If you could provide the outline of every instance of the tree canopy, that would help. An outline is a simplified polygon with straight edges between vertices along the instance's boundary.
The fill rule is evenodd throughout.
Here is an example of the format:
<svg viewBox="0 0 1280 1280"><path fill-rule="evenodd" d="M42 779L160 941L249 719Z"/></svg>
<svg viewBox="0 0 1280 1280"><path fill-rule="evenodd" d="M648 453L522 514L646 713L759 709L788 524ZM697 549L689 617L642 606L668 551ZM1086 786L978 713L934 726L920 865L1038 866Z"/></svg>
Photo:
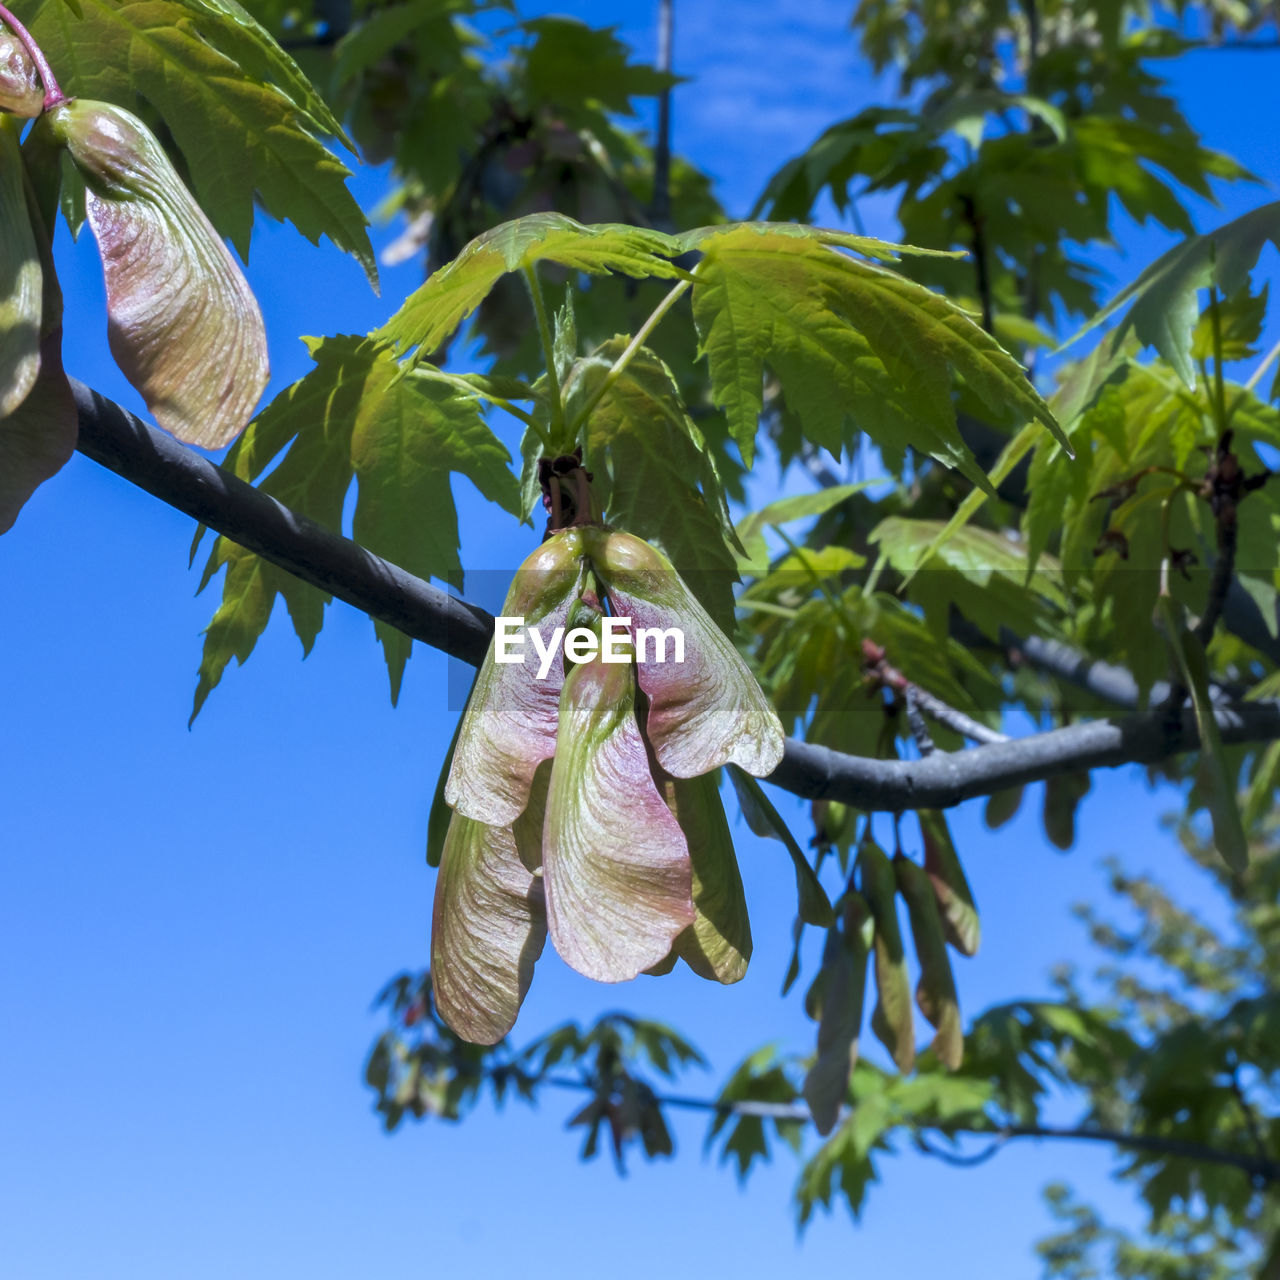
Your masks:
<svg viewBox="0 0 1280 1280"><path fill-rule="evenodd" d="M1062 1229L1040 1245L1045 1276L1280 1276L1280 1005L1276 998L1280 756L1280 344L1263 351L1280 208L1236 159L1205 146L1161 71L1195 50L1275 45L1271 10L1247 3L955 5L861 0L848 31L888 96L831 125L775 171L741 222L719 205L711 177L671 150L671 2L659 5L664 54L651 66L612 29L465 0L299 5L227 0L11 0L0 22L0 529L77 449L198 522L190 554L212 603L189 717L251 656L281 599L305 654L320 642L335 597L371 616L395 702L416 639L479 669L421 833L436 874L430 966L397 975L380 995L389 1020L364 1070L383 1124L463 1116L480 1101L579 1090L583 1154L671 1156L670 1107L705 1110L710 1147L744 1179L784 1141L799 1155L798 1221L843 1203L857 1217L892 1152L907 1145L961 1165L1019 1139L1075 1139L1112 1145L1148 1216L1135 1233L1053 1184L1045 1195ZM981 946L981 920L946 813L972 801L997 830L1041 783L1045 838L1070 851L1094 770L1139 763L1183 803L1173 827L1217 907L1207 915L1115 867L1115 905L1080 909L1102 967L1056 975L1057 998L967 1008L963 962ZM685 967L726 985L747 971L753 938L729 820L735 808L750 831L779 841L796 870L794 945L784 984L815 1024L808 1046L750 1045L717 1094L689 1098L680 1077L702 1052L667 1023L622 1013L533 1034L517 1017L546 942L577 972L611 983ZM379 275L351 172L388 164L383 214L402 220L388 259L421 261L423 281L367 333L307 337L311 369L260 407L268 375L263 315L242 271L256 219L275 218L355 259L376 289ZM75 380L52 247L58 218L99 245L111 351L161 431ZM454 477L537 539L497 618L469 600ZM1114 292L1096 265L1122 219L1162 227L1175 243ZM508 615L560 631L565 659L506 666L495 630ZM1197 227L1192 206L1247 183L1259 189L1248 213ZM680 661L647 663L639 627L680 638ZM811 801L811 830L792 830L774 802L782 792ZM861 210L888 201L900 234L868 236ZM596 656L622 618L625 657ZM598 647L571 652L575 627Z"/></svg>

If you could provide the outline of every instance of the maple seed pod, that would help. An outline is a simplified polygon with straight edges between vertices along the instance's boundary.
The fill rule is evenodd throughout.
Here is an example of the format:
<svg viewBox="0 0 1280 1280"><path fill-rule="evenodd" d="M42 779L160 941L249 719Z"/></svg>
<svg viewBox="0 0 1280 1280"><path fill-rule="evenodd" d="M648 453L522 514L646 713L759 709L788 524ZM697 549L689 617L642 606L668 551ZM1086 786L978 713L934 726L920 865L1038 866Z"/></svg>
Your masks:
<svg viewBox="0 0 1280 1280"><path fill-rule="evenodd" d="M940 1061L951 1070L957 1070L963 1061L963 1033L954 981L947 952L943 923L928 875L921 867L898 852L893 858L893 869L898 887L907 905L916 952L921 972L916 991L916 1003L936 1032L932 1046Z"/></svg>
<svg viewBox="0 0 1280 1280"><path fill-rule="evenodd" d="M44 102L44 90L33 62L21 42L11 30L0 22L0 110L24 118L34 118L40 115Z"/></svg>
<svg viewBox="0 0 1280 1280"><path fill-rule="evenodd" d="M446 837L435 891L431 944L431 975L437 1011L455 1033L474 1044L494 1044L510 1030L532 979L534 965L543 948L547 930L541 879L522 862L513 829L486 826L455 812Z"/></svg>
<svg viewBox="0 0 1280 1280"><path fill-rule="evenodd" d="M461 723L444 792L446 804L473 819L493 826L510 826L527 807L537 765L555 755L561 690L564 679L562 663L554 661L542 680L538 678L539 662L535 653L525 653L525 662L496 662L496 637L479 671ZM586 579L581 530L571 529L559 532L536 549L517 570L503 607L503 617L522 617L548 641L556 627L564 627L570 610L582 593Z"/></svg>
<svg viewBox="0 0 1280 1280"><path fill-rule="evenodd" d="M863 1012L868 961L873 941L874 923L867 901L856 892L845 896L841 922L829 931L824 950L820 979L811 990L813 1009L820 1019L816 1058L804 1081L803 1093L819 1133L825 1136L834 1127L841 1103L847 1098L850 1075L857 1060Z"/></svg>
<svg viewBox="0 0 1280 1280"><path fill-rule="evenodd" d="M560 698L558 743L551 768L542 845L542 865L549 933L558 953L574 970L602 982L626 981L663 962L684 930L696 922L692 864L685 834L658 789L650 771L649 756L636 719L634 669L630 664L602 662L598 657L576 665L565 678Z"/></svg>
<svg viewBox="0 0 1280 1280"><path fill-rule="evenodd" d="M712 773L693 779L675 779L650 759L651 773L659 791L686 838L692 865L692 895L697 918L675 941L671 958L681 957L698 976L727 985L744 978L753 947L744 890L724 808L720 800L717 775Z"/></svg>
<svg viewBox="0 0 1280 1280"><path fill-rule="evenodd" d="M588 553L610 599L613 614L632 618L633 627L665 632L676 629L684 636L684 661L638 661L635 676L649 703L646 732L660 767L676 778L692 778L732 762L755 777L769 776L781 761L785 739L780 721L737 649L710 617L664 555L645 541L625 533L586 529Z"/></svg>
<svg viewBox="0 0 1280 1280"><path fill-rule="evenodd" d="M872 1017L872 1030L889 1051L901 1072L911 1071L915 1060L915 1039L910 988L896 903L896 884L892 866L886 854L869 838L859 846L857 865L861 892L869 907L874 921L874 971L878 1001Z"/></svg>
<svg viewBox="0 0 1280 1280"><path fill-rule="evenodd" d="M227 248L179 176L158 141L139 118L114 105L73 98L57 105L43 117L54 138L66 148L86 184L86 213L101 253L106 283L109 343L118 365L145 400L160 426L186 443L216 450L231 442L247 424L268 380L266 334L257 301Z"/></svg>
<svg viewBox="0 0 1280 1280"><path fill-rule="evenodd" d="M971 958L977 952L981 934L979 918L969 886L953 843L943 814L938 811L919 811L917 815L920 823L924 846L924 869L930 880L939 907L946 940L961 954Z"/></svg>
<svg viewBox="0 0 1280 1280"><path fill-rule="evenodd" d="M0 533L7 532L36 488L60 469L73 453L78 432L76 407L61 360L62 302L48 242L30 187L26 184L12 124L0 118L0 280L8 280L8 293L0 298Z"/></svg>

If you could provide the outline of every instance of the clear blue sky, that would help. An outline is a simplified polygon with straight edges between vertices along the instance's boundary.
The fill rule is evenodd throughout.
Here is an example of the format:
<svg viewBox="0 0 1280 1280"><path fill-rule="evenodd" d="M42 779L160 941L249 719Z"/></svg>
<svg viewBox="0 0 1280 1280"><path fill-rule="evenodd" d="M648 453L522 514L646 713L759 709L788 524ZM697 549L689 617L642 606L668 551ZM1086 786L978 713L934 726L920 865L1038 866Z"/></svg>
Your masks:
<svg viewBox="0 0 1280 1280"><path fill-rule="evenodd" d="M77 455L1 540L0 743L0 1266L10 1280L187 1280L297 1276L326 1280L392 1271L552 1277L599 1269L621 1280L715 1269L750 1280L807 1269L924 1279L946 1259L950 1275L1005 1280L1036 1274L1028 1244L1047 1227L1038 1188L1063 1176L1122 1217L1134 1217L1128 1194L1109 1183L1106 1151L1024 1145L969 1173L909 1155L887 1162L859 1227L841 1212L796 1238L789 1199L798 1167L787 1153L743 1190L701 1154L702 1122L673 1115L679 1158L616 1177L608 1162L578 1163L579 1136L562 1131L573 1099L381 1134L359 1072L379 1022L368 1003L391 973L425 964L433 876L422 859L428 802L450 730L444 657L417 646L398 710L389 708L383 665L367 618L336 604L308 661L280 615L245 668L230 670L190 733L186 726L203 628L217 601L186 567L192 522ZM729 208L744 213L768 173L830 121L875 99L844 28L851 4L819 0L790 18L783 6L690 0L679 5L677 68L695 79L676 94L676 144L716 175ZM1088 957L1067 907L1100 891L1099 858L1112 852L1192 893L1198 884L1155 822L1174 797L1146 792L1138 770L1100 776L1082 811L1078 849L1064 857L1044 845L1034 794L1017 821L995 836L982 829L978 805L957 811L953 824L984 915L984 950L957 973L965 1009L1047 991L1051 963ZM683 1088L710 1092L745 1052L768 1038L802 1050L813 1035L795 1003L778 999L794 893L785 854L739 831L739 847L758 943L749 978L727 990L680 975L609 990L572 975L547 949L518 1029L524 1036L621 1006L673 1022L708 1050L714 1069ZM369 294L356 265L264 221L255 234L249 275L267 313L276 391L308 367L296 334L364 330L381 321L418 279L412 265L386 271L381 301ZM1209 54L1183 60L1176 81L1203 134L1266 176L1280 174L1277 133L1261 127L1280 56ZM106 355L99 267L90 239L57 245L69 306L67 366L125 404L136 403ZM519 562L535 535L495 525L466 483L458 482L466 563L494 568ZM549 8L620 22L642 50L651 50L654 7L581 1ZM1158 234L1125 227L1115 277L1128 278L1165 243ZM1256 189L1227 193L1228 214L1268 197ZM363 174L356 191L372 206L381 178ZM803 806L779 798L804 833Z"/></svg>

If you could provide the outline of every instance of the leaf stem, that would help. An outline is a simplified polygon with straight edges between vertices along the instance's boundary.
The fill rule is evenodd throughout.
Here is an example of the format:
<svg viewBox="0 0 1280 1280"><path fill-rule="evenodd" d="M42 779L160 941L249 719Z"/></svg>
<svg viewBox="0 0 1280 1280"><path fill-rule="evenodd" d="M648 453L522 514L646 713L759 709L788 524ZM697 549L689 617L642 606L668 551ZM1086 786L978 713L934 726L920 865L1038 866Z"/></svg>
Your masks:
<svg viewBox="0 0 1280 1280"><path fill-rule="evenodd" d="M563 399L556 364L553 339L547 311L534 265L528 265L523 268L523 273L532 303L545 362L550 404L551 428L555 446L562 451L572 442L566 440Z"/></svg>
<svg viewBox="0 0 1280 1280"><path fill-rule="evenodd" d="M1280 342L1277 342L1266 354L1245 383L1245 390L1253 391L1266 371L1280 356Z"/></svg>
<svg viewBox="0 0 1280 1280"><path fill-rule="evenodd" d="M1221 322L1217 285L1210 285L1210 313L1214 353L1214 377L1216 410L1215 415L1219 434L1225 432L1229 426L1226 407L1223 366L1223 348Z"/></svg>
<svg viewBox="0 0 1280 1280"><path fill-rule="evenodd" d="M66 95L62 90L43 51L27 29L4 4L0 2L0 21L10 28L23 46L34 65L45 92L43 107L46 111L66 100Z"/></svg>
<svg viewBox="0 0 1280 1280"><path fill-rule="evenodd" d="M578 428L621 375L643 345L650 334L675 303L691 287L692 279L686 279L678 282L666 295L637 331L631 341L615 361L601 382L589 396L581 409L577 412L571 425L571 434L575 434Z"/></svg>

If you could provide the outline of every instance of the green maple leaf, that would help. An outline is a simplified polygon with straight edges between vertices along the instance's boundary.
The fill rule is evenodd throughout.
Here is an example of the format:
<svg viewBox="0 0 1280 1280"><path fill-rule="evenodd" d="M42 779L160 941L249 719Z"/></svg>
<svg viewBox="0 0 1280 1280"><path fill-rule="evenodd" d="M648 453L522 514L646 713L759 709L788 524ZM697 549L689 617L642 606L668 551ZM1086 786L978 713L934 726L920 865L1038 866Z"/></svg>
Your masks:
<svg viewBox="0 0 1280 1280"><path fill-rule="evenodd" d="M437 380L412 374L402 379L388 348L366 340L357 350L368 362L368 379L352 436L351 461L359 483L353 529L357 542L421 578L436 576L461 585L462 578L456 508L451 493L450 472L465 473L488 499L516 516L521 506L517 482L509 469L510 455L481 417L481 400ZM395 701L411 641L395 628L380 622L374 624L385 651Z"/></svg>
<svg viewBox="0 0 1280 1280"><path fill-rule="evenodd" d="M524 22L524 29L537 37L526 58L525 71L528 90L533 99L557 105L587 101L613 113L633 115L632 96L653 96L677 81L675 77L629 61L629 48L616 37L616 28L595 29L576 19L548 16Z"/></svg>
<svg viewBox="0 0 1280 1280"><path fill-rule="evenodd" d="M911 575L912 603L923 606L926 619L945 633L949 611L954 606L995 640L1004 626L1023 634L1042 633L1051 624L1050 604L1064 611L1066 602L1056 562L1044 563L1033 580L1029 575L1026 547L992 531L969 526L941 539L941 522L890 516L873 530L869 538L898 572Z"/></svg>
<svg viewBox="0 0 1280 1280"><path fill-rule="evenodd" d="M288 450L258 487L296 512L338 531L341 527L343 503L354 476L358 484L353 533L367 549L418 576L461 580L457 517L451 491L451 472L465 473L487 497L515 515L519 504L518 485L508 466L509 454L480 417L481 400L457 385L437 380L428 371L403 377L386 344L365 338L343 336L307 341L316 367L267 406L232 450L225 465L243 480L255 480L284 448ZM219 538L205 570L202 589L225 562L229 567L220 608L207 632L195 710L199 709L233 655L243 663L267 624L277 594L284 597L305 651L314 642L327 596ZM386 656L394 701L411 647L410 639L385 623L374 623Z"/></svg>
<svg viewBox="0 0 1280 1280"><path fill-rule="evenodd" d="M332 597L225 538L219 537L208 561L201 590L223 564L227 567L222 599L206 631L195 696L189 723L193 723L233 656L241 665L246 661L269 622L277 596L283 598L306 655L323 625L323 611Z"/></svg>
<svg viewBox="0 0 1280 1280"><path fill-rule="evenodd" d="M720 628L732 636L735 629L733 587L737 580L736 561L729 543L735 540L720 482L702 436L685 411L670 371L654 353L642 348L591 411L586 430L586 460L609 523L659 545ZM625 338L614 338L581 364L573 389L575 397L589 395L626 345Z"/></svg>
<svg viewBox="0 0 1280 1280"><path fill-rule="evenodd" d="M1280 247L1280 201L1255 209L1213 231L1190 236L1154 262L1133 283L1121 291L1063 346L1068 345L1128 306L1129 311L1116 339L1131 329L1142 344L1154 347L1189 387L1195 386L1195 370L1192 358L1193 335L1200 316L1198 290L1214 285L1228 298L1245 288L1262 249L1268 241Z"/></svg>
<svg viewBox="0 0 1280 1280"><path fill-rule="evenodd" d="M765 364L778 376L788 406L810 439L838 456L848 419L882 445L899 451L904 443L960 471L981 488L991 488L957 429L953 396L953 374L958 374L998 421L1038 419L1056 433L1057 422L1016 361L960 309L939 296L883 267L835 252L835 244L849 244L867 253L870 242L820 233L805 234L770 226L744 224L727 230L692 233L691 242L704 253L694 292L694 315L712 381L713 401L726 412L744 461L750 464L762 403Z"/></svg>
<svg viewBox="0 0 1280 1280"><path fill-rule="evenodd" d="M471 241L454 260L434 273L378 332L395 343L399 354L414 349L413 364L428 355L453 334L461 323L478 307L503 275L530 267L540 261L552 262L574 271L591 274L618 272L636 277L676 278L682 271L669 260L682 252L678 241L659 232L617 224L586 226L558 213L533 214L500 225Z"/></svg>
<svg viewBox="0 0 1280 1280"><path fill-rule="evenodd" d="M273 216L291 221L313 244L323 235L358 259L376 288L377 273L363 213L345 185L349 172L316 136L317 132L346 140L337 121L292 60L235 0L42 0L29 18L32 32L45 51L66 93L136 109L140 95L159 113L185 161L196 196L218 230L233 241L242 258L247 259L256 198Z"/></svg>

